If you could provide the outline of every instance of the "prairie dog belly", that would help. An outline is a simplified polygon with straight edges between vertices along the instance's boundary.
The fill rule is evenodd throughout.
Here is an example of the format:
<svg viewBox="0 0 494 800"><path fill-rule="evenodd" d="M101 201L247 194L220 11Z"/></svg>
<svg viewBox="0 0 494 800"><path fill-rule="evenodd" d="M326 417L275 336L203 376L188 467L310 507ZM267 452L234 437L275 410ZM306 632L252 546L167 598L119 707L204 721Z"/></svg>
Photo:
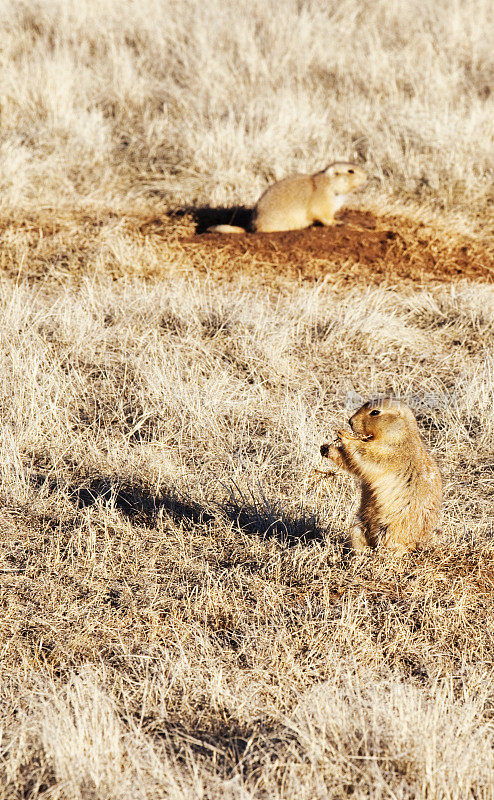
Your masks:
<svg viewBox="0 0 494 800"><path fill-rule="evenodd" d="M402 475L389 472L372 481L372 494L383 516L391 518L396 515L406 513L407 509L410 505L410 498L407 489L407 481Z"/></svg>

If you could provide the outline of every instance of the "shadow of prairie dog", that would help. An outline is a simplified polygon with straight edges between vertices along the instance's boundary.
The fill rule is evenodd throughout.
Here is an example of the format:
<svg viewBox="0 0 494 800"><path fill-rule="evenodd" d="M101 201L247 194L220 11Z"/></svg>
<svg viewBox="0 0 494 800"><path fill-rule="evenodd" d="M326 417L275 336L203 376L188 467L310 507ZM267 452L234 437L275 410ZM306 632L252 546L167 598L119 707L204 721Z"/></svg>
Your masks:
<svg viewBox="0 0 494 800"><path fill-rule="evenodd" d="M338 161L331 164L323 170L314 174L298 174L290 176L268 187L258 200L254 208L250 230L254 232L275 232L304 229L317 222L327 226L334 224L334 213L345 204L347 195L367 182L367 175L362 168L352 162ZM208 232L229 233L246 233L244 228L232 225L218 225L207 228Z"/></svg>
<svg viewBox="0 0 494 800"><path fill-rule="evenodd" d="M360 508L350 530L351 544L356 551L364 551L379 544L399 555L429 542L438 523L442 496L442 484L439 469L423 444L413 412L403 403L391 399L365 403L349 420L352 431L339 430L335 443L321 445L321 455L358 478L361 483L361 499Z"/></svg>

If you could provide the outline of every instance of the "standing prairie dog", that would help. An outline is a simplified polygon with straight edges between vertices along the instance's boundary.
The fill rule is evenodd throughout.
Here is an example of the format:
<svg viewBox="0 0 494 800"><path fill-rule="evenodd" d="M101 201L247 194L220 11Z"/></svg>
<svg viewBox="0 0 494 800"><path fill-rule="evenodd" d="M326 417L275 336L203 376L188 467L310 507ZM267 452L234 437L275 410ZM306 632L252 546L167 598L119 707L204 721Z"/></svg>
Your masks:
<svg viewBox="0 0 494 800"><path fill-rule="evenodd" d="M438 523L442 493L442 484L439 470L434 460L428 453L420 436L416 420L411 410L403 403L387 399L366 403L349 420L352 432L341 430L336 433L337 441L333 444L322 444L320 454L330 459L337 466L349 472L361 481L361 499L360 508L350 530L351 544L356 551L363 551L380 544L399 555L429 542Z"/></svg>
<svg viewBox="0 0 494 800"><path fill-rule="evenodd" d="M258 200L254 208L250 229L254 232L272 232L305 229L317 221L326 226L334 224L334 214L345 202L348 194L364 184L367 180L367 175L362 168L352 162L338 161L331 164L323 170L312 175L298 174L290 176L268 187ZM208 228L208 232L231 233L246 233L244 228L232 225L218 225Z"/></svg>

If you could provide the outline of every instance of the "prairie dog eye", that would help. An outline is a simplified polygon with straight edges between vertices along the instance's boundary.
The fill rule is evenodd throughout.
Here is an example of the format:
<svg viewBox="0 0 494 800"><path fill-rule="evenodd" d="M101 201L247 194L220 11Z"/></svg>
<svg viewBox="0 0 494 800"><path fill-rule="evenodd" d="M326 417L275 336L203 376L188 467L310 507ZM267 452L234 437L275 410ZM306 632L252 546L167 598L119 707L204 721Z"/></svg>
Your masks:
<svg viewBox="0 0 494 800"><path fill-rule="evenodd" d="M354 169L350 169L349 168L348 173L353 174L354 174Z"/></svg>
<svg viewBox="0 0 494 800"><path fill-rule="evenodd" d="M376 416L380 414L380 410L376 409L374 409L370 412L370 416Z"/></svg>

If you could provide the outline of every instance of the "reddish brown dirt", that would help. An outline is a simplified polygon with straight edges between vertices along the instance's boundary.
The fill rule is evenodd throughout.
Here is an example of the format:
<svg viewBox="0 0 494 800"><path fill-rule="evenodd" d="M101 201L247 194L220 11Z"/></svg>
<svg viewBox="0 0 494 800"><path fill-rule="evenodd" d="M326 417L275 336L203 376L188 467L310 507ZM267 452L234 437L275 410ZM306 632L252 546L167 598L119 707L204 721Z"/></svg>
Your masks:
<svg viewBox="0 0 494 800"><path fill-rule="evenodd" d="M331 282L340 281L383 283L410 282L417 283L452 282L464 279L486 282L494 282L494 252L480 243L469 239L442 235L412 221L395 217L377 217L369 212L347 211L340 218L339 224L331 228L315 227L306 230L275 233L248 233L244 235L207 233L186 237L180 241L185 250L196 256L202 254L209 259L214 253L218 256L224 270L226 260L231 270L247 269L259 273L275 269L286 277L310 280L325 278Z"/></svg>

